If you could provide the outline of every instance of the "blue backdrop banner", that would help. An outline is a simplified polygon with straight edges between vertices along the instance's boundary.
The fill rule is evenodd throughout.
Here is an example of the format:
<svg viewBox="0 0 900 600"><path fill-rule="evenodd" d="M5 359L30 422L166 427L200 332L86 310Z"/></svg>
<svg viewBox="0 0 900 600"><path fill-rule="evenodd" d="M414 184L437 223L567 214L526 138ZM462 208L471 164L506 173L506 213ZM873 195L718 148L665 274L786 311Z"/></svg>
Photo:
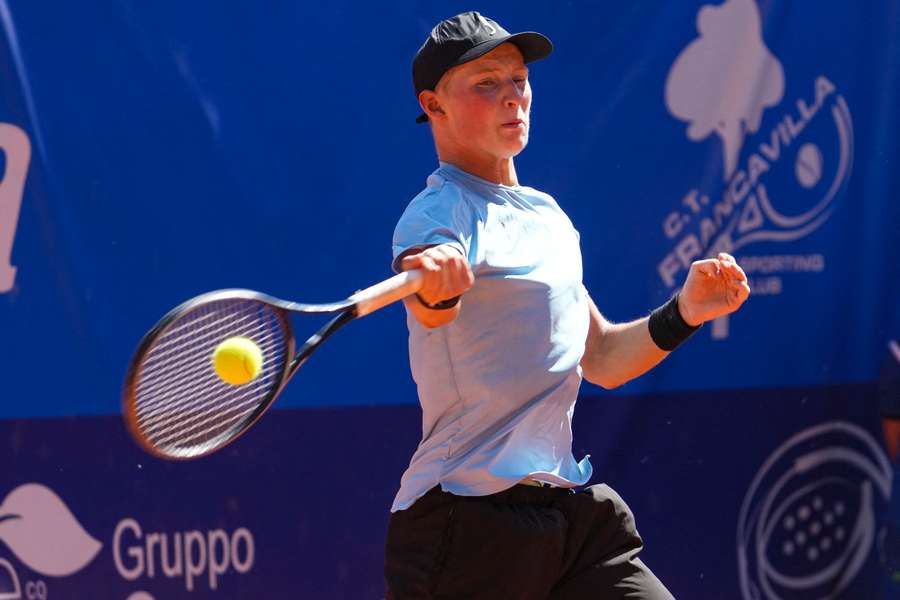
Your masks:
<svg viewBox="0 0 900 600"><path fill-rule="evenodd" d="M189 463L164 463L145 455L127 438L120 415L120 385L137 341L161 315L185 299L213 289L238 286L308 303L336 300L389 275L391 233L398 217L437 163L427 126L416 126L410 59L437 20L474 7L457 2L171 2L13 3L2 0L0 54L0 333L0 462L0 598L129 598L222 597L381 598L382 547L388 508L421 431L414 384L409 373L403 307L392 306L343 330L316 355L257 427L220 455ZM520 181L554 195L580 232L586 285L603 314L618 322L645 315L680 287L691 261L728 250L750 276L753 295L739 313L712 322L651 373L611 393L584 383L575 420L575 457L591 453L596 479L611 483L633 507L646 544L645 559L680 599L880 598L879 533L894 474L880 442L876 389L887 351L900 337L898 242L900 214L900 6L894 1L749 0L603 3L488 0L476 8L512 30L540 30L555 42L553 55L532 66L533 122L529 147L516 159ZM322 321L304 317L296 325L312 333Z"/></svg>

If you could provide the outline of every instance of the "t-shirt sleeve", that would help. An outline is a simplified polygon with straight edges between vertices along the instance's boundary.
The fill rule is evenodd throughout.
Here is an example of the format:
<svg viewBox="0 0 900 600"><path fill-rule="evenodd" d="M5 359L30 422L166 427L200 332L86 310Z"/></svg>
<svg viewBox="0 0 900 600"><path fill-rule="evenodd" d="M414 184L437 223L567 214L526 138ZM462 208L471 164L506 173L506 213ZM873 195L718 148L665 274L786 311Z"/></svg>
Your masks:
<svg viewBox="0 0 900 600"><path fill-rule="evenodd" d="M467 201L455 186L445 184L438 188L426 190L412 201L401 217L395 229L392 244L392 267L395 272L399 272L398 259L405 253L415 248L446 244L453 246L471 261L470 256L472 233L474 228L472 211Z"/></svg>

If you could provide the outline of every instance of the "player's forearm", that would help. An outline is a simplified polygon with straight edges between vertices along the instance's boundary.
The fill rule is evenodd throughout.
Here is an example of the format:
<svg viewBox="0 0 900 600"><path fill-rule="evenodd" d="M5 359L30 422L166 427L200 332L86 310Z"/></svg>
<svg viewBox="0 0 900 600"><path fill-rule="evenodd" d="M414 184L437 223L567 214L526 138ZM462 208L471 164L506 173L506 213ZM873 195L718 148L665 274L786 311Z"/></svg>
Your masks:
<svg viewBox="0 0 900 600"><path fill-rule="evenodd" d="M891 461L896 463L898 455L900 451L900 419L894 418L882 418L882 427L886 448Z"/></svg>
<svg viewBox="0 0 900 600"><path fill-rule="evenodd" d="M658 347L651 338L646 317L629 323L615 324L604 322L602 326L603 331L593 336L589 335L584 357L581 363L584 377L589 381L607 389L613 389L649 371L669 354Z"/></svg>

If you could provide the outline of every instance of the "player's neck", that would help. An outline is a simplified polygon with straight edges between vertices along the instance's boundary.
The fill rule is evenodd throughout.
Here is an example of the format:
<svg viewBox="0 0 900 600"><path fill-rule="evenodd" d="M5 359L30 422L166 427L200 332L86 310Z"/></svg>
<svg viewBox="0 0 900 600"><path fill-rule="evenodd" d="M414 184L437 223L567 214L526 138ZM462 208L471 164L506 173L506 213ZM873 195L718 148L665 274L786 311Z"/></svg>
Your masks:
<svg viewBox="0 0 900 600"><path fill-rule="evenodd" d="M490 182L508 186L519 186L513 158L512 157L499 159L485 156L475 156L470 153L447 151L438 151L440 161L449 163L470 174Z"/></svg>

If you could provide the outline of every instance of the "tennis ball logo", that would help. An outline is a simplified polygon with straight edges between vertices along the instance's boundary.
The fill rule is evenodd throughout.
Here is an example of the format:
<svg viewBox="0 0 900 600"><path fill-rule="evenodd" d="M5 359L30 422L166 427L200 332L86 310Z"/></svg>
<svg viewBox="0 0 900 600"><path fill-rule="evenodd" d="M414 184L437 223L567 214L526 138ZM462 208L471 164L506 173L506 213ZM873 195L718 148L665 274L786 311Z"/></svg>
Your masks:
<svg viewBox="0 0 900 600"><path fill-rule="evenodd" d="M243 385L257 378L262 369L263 359L262 351L256 343L245 337L237 336L226 339L217 346L214 352L212 361L215 372L223 381L232 385Z"/></svg>
<svg viewBox="0 0 900 600"><path fill-rule="evenodd" d="M865 430L850 422L834 421L820 424L797 433L776 449L757 472L742 504L737 533L737 552L742 600L784 600L796 598L842 598L863 568L874 545L878 507L883 507L890 495L892 468L878 442Z"/></svg>
<svg viewBox="0 0 900 600"><path fill-rule="evenodd" d="M822 175L823 161L822 154L817 145L810 143L805 143L799 150L795 162L795 174L798 181L804 188L809 189L813 188L819 181Z"/></svg>

